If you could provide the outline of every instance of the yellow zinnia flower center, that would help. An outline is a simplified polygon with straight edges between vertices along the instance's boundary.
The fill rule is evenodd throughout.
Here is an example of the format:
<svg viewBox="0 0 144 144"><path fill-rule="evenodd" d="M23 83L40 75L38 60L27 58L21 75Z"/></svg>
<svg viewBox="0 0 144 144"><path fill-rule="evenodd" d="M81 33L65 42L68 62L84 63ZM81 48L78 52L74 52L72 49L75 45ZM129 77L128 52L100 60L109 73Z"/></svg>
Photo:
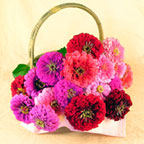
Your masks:
<svg viewBox="0 0 144 144"><path fill-rule="evenodd" d="M75 96L76 94L76 93L72 88L67 90L68 94L68 98L71 98Z"/></svg>
<svg viewBox="0 0 144 144"><path fill-rule="evenodd" d="M29 112L29 108L28 107L24 105L25 106L21 106L20 109L23 114L28 114Z"/></svg>
<svg viewBox="0 0 144 144"><path fill-rule="evenodd" d="M99 85L97 88L97 91L100 93L102 93L104 90L103 86Z"/></svg>
<svg viewBox="0 0 144 144"><path fill-rule="evenodd" d="M53 100L50 104L52 108L54 108L58 107L58 102L55 100Z"/></svg>
<svg viewBox="0 0 144 144"><path fill-rule="evenodd" d="M84 71L84 69L80 67L79 66L76 70L76 71L79 75L83 75Z"/></svg>
<svg viewBox="0 0 144 144"><path fill-rule="evenodd" d="M19 94L21 93L25 95L26 94L26 90L25 92L24 88L18 88L17 91L18 95Z"/></svg>
<svg viewBox="0 0 144 144"><path fill-rule="evenodd" d="M45 126L44 122L42 120L36 119L36 125L41 127L42 128L46 127Z"/></svg>
<svg viewBox="0 0 144 144"><path fill-rule="evenodd" d="M118 56L120 52L118 48L115 48L113 51L114 55L117 56Z"/></svg>

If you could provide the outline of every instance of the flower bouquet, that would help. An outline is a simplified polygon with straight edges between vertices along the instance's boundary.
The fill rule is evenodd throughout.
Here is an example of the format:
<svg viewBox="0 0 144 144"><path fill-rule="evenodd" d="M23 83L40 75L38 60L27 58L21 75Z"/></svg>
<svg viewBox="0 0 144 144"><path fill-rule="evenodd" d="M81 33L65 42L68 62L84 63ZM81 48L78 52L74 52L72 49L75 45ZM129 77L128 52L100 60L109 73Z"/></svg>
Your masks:
<svg viewBox="0 0 144 144"><path fill-rule="evenodd" d="M85 131L105 134L117 136L123 136L123 134L117 134L118 129L124 126L125 115L129 112L129 109L132 104L130 97L124 90L130 87L132 83L132 72L130 66L124 62L124 48L116 38L109 38L103 39L103 33L101 23L95 13L88 8L80 4L72 3L65 3L67 4L62 4L53 8L42 17L33 30L30 41L30 49L29 51L30 61L28 65L24 64L20 64L13 72L14 80L11 85L12 96L11 104L11 108L17 120L21 121L23 126L32 131L38 133L51 132L55 131L59 128L65 126L71 130L76 131ZM74 7L83 9L93 16L98 26L100 36L100 40L91 34L85 33L81 33L76 35L67 43L66 47L62 48L57 51L47 52L34 58L34 44L39 29L45 20L51 15L62 9L68 7Z"/></svg>

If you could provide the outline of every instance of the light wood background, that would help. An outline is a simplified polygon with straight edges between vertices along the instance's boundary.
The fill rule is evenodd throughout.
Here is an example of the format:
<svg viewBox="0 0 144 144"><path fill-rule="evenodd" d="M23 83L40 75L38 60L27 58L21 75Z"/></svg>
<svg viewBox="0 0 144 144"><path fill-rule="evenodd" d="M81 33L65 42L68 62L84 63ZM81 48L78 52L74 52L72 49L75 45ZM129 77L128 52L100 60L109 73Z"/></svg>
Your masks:
<svg viewBox="0 0 144 144"><path fill-rule="evenodd" d="M144 144L144 0L72 0L0 0L0 144L45 144L43 143L51 144L90 144L94 143L101 144ZM30 34L32 29L40 17L48 10L54 6L64 2L76 2L81 3L87 6L97 13L103 25L105 37L114 37L119 39L121 43L125 48L125 61L131 65L134 75L134 79L133 86L126 92L130 94L133 101L133 105L130 112L127 116L127 126L126 130L127 135L126 138L119 138L93 134L71 132L67 129L61 129L54 133L39 135L33 134L24 129L15 118L10 110L10 104L9 104L11 97L10 84L13 79L11 72L19 63L28 63L28 46ZM55 15L54 15L43 25L37 38L35 54L39 54L46 51L58 49L66 45L69 39L75 34L82 32L88 32L97 36L98 34L97 28L93 19L88 14L81 10L77 9L67 9L61 11Z"/></svg>

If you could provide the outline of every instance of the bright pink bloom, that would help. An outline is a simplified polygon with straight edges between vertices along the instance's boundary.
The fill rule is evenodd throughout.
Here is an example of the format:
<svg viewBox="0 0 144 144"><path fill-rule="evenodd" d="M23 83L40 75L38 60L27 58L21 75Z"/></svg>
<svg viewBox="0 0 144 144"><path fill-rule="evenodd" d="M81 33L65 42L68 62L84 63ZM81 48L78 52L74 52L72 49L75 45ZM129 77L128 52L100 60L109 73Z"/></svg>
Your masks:
<svg viewBox="0 0 144 144"><path fill-rule="evenodd" d="M41 129L47 131L52 132L57 130L59 125L59 118L58 116L52 108L48 105L49 106L43 105L36 105L35 108L34 106L30 112L30 119L33 124L34 122L34 124L40 131Z"/></svg>
<svg viewBox="0 0 144 144"><path fill-rule="evenodd" d="M121 78L123 87L127 89L128 88L132 85L133 79L133 74L131 68L128 64L126 64L127 68L125 73L122 79Z"/></svg>
<svg viewBox="0 0 144 144"><path fill-rule="evenodd" d="M114 68L114 64L104 55L101 55L99 59L99 71L97 77L98 81L105 83L110 82L113 77L114 79L115 72Z"/></svg>
<svg viewBox="0 0 144 144"><path fill-rule="evenodd" d="M104 52L106 56L107 57L113 62L118 62L118 63L123 61L124 57L124 49L120 44L118 40L114 38L108 38L104 40L103 43L104 48Z"/></svg>
<svg viewBox="0 0 144 144"><path fill-rule="evenodd" d="M99 81L95 81L89 85L86 89L86 95L91 94L98 96L102 99L106 98L104 97L108 95L109 95L109 94L111 90L110 86L108 84L97 82Z"/></svg>
<svg viewBox="0 0 144 144"><path fill-rule="evenodd" d="M72 53L67 53L66 55L66 59L64 59L64 68L62 72L62 74L65 78L65 79L69 80L73 83L83 88L88 86L90 83L94 81L98 72L98 64L97 60L92 58L92 56L84 52L81 53L77 51L76 51Z"/></svg>
<svg viewBox="0 0 144 144"><path fill-rule="evenodd" d="M112 80L109 85L110 85L110 86L112 90L116 89L121 90L123 89L122 84L122 82L119 77L116 76L113 80L112 78Z"/></svg>

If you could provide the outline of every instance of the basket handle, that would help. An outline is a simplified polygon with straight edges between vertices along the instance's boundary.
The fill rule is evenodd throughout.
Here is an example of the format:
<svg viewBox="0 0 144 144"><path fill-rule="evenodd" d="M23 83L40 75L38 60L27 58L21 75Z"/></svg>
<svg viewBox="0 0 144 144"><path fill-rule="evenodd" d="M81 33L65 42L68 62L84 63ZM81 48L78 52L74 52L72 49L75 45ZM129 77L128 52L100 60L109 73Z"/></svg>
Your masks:
<svg viewBox="0 0 144 144"><path fill-rule="evenodd" d="M99 38L102 42L104 35L103 37L103 32L101 23L98 17L92 10L85 6L81 4L75 3L63 3L65 4L61 4L56 6L52 8L42 16L33 29L31 35L29 45L29 63L31 68L33 68L34 58L34 48L36 37L41 26L46 20L47 18L53 14L54 14L62 9L67 8L79 8L89 13L94 19L97 25L99 32Z"/></svg>

